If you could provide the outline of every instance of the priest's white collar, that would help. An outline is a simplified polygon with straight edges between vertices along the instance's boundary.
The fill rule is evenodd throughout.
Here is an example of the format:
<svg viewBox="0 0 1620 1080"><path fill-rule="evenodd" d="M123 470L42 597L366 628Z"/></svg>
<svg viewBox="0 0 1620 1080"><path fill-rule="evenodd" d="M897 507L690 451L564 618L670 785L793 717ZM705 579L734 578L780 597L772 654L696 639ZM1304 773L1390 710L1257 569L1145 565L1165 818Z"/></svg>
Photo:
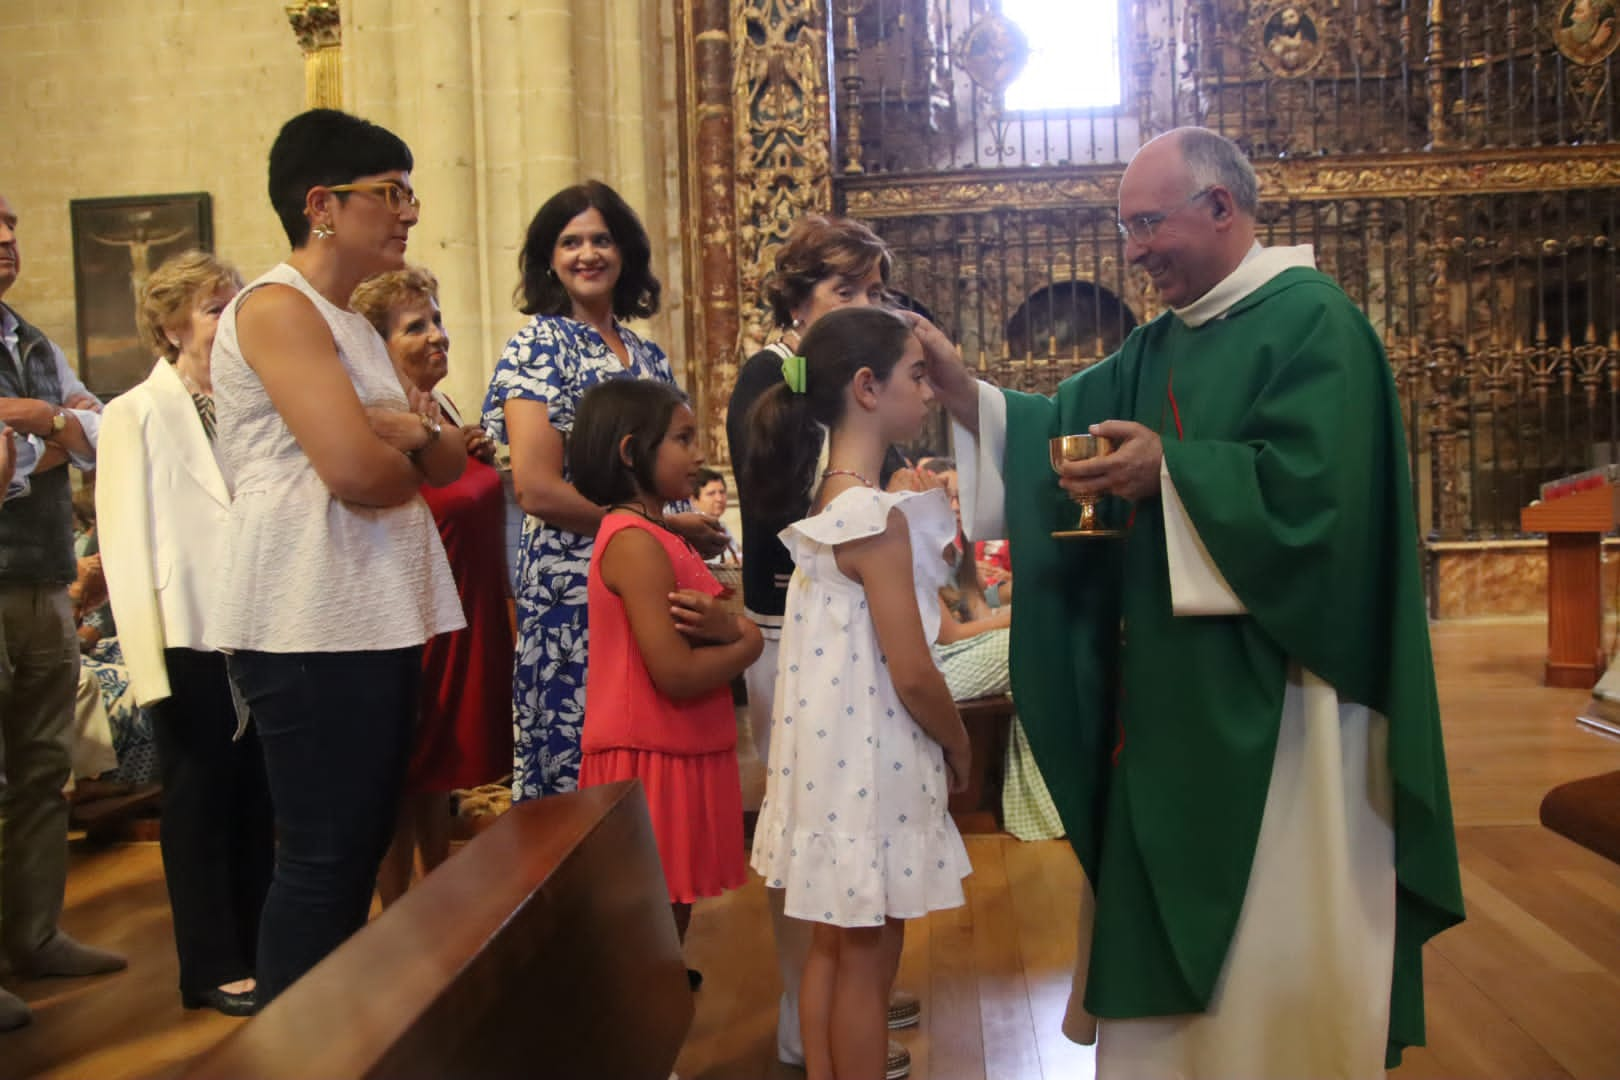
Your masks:
<svg viewBox="0 0 1620 1080"><path fill-rule="evenodd" d="M1184 307L1172 309L1173 314L1189 327L1197 328L1205 323L1225 316L1233 306L1287 269L1298 267L1315 268L1313 245L1281 247L1262 247L1257 241L1236 269L1202 296Z"/></svg>

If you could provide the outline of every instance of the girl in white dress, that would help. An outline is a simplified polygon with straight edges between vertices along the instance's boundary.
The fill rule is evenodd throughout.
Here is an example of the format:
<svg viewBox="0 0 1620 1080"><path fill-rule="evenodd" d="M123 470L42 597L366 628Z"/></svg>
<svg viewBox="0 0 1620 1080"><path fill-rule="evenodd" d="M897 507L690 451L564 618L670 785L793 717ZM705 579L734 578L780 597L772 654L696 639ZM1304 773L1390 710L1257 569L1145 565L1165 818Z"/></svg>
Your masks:
<svg viewBox="0 0 1620 1080"><path fill-rule="evenodd" d="M886 1006L901 951L904 919L963 904L961 880L972 868L947 809L948 795L966 780L969 756L967 734L929 648L940 626L937 592L951 570L945 554L955 535L955 521L945 491L885 493L874 484L889 445L917 437L933 397L920 342L902 317L881 308L847 308L822 316L804 337L801 356L784 361L785 382L764 394L750 415L748 482L768 520L779 507L802 505L813 488L812 514L781 533L796 565L788 596L780 652L767 790L756 830L752 862L770 887L784 889L786 914L813 923L813 938L800 989L800 1021L809 1080L867 1080L884 1075ZM827 467L817 472L824 437Z"/></svg>

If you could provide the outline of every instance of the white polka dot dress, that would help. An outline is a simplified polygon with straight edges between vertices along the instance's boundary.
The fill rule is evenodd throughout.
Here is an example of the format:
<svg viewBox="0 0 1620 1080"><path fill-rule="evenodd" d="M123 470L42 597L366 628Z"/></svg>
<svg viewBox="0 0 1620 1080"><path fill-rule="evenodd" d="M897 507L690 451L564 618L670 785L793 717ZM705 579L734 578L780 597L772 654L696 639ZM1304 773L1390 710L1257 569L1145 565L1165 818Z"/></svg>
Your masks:
<svg viewBox="0 0 1620 1080"><path fill-rule="evenodd" d="M965 848L947 811L948 783L941 747L912 720L890 682L863 589L836 569L835 545L884 532L891 508L903 512L910 532L917 599L930 642L940 628L937 594L951 570L941 554L956 534L955 520L944 491L888 493L862 487L841 492L821 513L786 528L780 536L795 561L783 625L766 795L756 828L752 864L769 886L785 889L785 912L792 917L850 927L880 925L886 917L911 918L964 904L961 879L972 871Z"/></svg>

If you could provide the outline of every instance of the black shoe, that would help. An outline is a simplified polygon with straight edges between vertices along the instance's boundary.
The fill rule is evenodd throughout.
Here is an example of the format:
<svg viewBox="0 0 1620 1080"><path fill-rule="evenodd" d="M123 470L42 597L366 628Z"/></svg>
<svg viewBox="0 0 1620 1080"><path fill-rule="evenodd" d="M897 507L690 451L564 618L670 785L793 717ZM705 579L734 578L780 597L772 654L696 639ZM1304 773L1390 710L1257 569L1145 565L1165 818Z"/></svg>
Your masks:
<svg viewBox="0 0 1620 1080"><path fill-rule="evenodd" d="M258 1002L255 990L240 992L230 992L217 988L210 988L196 993L182 993L182 1004L187 1009L211 1008L227 1016L252 1016L258 1011Z"/></svg>
<svg viewBox="0 0 1620 1080"><path fill-rule="evenodd" d="M688 968L687 973L691 990L696 991L701 987L703 980L703 976L701 972L695 969Z"/></svg>

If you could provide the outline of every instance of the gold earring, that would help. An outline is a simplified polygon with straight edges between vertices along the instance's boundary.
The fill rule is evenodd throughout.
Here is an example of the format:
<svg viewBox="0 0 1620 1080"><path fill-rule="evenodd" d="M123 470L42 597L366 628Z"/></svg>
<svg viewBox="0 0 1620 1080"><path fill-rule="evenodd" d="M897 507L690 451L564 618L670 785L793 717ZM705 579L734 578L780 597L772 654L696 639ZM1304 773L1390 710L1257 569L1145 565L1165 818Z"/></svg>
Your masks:
<svg viewBox="0 0 1620 1080"><path fill-rule="evenodd" d="M335 231L328 224L317 224L312 230L312 234L315 238L324 240L329 239L335 236Z"/></svg>

